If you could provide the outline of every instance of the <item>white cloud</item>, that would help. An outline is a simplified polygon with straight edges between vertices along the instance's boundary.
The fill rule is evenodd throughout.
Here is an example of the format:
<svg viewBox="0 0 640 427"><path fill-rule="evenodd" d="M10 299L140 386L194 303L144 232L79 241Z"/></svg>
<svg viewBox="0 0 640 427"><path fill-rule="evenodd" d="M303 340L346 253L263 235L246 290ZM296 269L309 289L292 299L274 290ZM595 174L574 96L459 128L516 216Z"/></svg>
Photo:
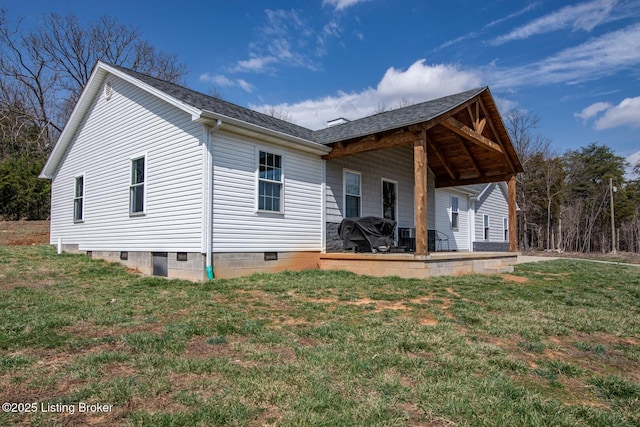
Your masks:
<svg viewBox="0 0 640 427"><path fill-rule="evenodd" d="M410 102L415 103L448 95L483 85L479 75L471 71L463 70L454 65L446 64L425 65L425 60L421 59L413 64L405 71L390 67L375 88L370 87L358 92L345 93L340 91L336 95L315 99L310 99L296 103L289 104L250 106L251 108L263 111L283 111L290 115L297 124L314 129L319 129L325 127L327 121L339 117L343 117L353 120L374 113L382 106L392 107L401 103Z"/></svg>
<svg viewBox="0 0 640 427"><path fill-rule="evenodd" d="M246 60L242 60L237 63L235 67L233 67L233 71L250 72L258 72L256 73L264 72L266 68L269 64L274 63L278 61L276 57L270 56L265 56L261 57L253 57Z"/></svg>
<svg viewBox="0 0 640 427"><path fill-rule="evenodd" d="M640 151L638 151L628 156L626 159L630 166L629 169L629 173L631 169L632 170L634 166L640 164Z"/></svg>
<svg viewBox="0 0 640 427"><path fill-rule="evenodd" d="M565 7L533 21L528 24L518 28L505 35L496 38L493 43L498 45L515 40L525 39L540 34L547 33L563 29L572 28L572 30L583 30L588 32L592 30L600 24L607 21L610 17L612 11L618 0L596 0L593 1Z"/></svg>
<svg viewBox="0 0 640 427"><path fill-rule="evenodd" d="M234 72L270 73L275 72L277 66L297 67L315 70L320 68L317 60L328 53L328 42L341 36L342 30L339 21L334 18L317 30L297 10L265 10L266 22L257 30L258 35L255 41L249 44L249 58L238 61L229 71Z"/></svg>
<svg viewBox="0 0 640 427"><path fill-rule="evenodd" d="M587 81L609 76L623 70L636 68L640 63L640 23L589 40L582 44L562 51L554 55L534 63L508 69L501 69L493 66L485 70L493 87L506 88L524 85L545 85L559 83L574 83Z"/></svg>
<svg viewBox="0 0 640 427"><path fill-rule="evenodd" d="M400 70L392 67L388 69L377 87L377 93L384 99L391 100L399 97L415 102L419 100L424 100L426 96L433 98L443 96L481 85L481 79L476 73L462 70L453 65L447 64L425 65L425 60L421 59L413 64L405 71Z"/></svg>
<svg viewBox="0 0 640 427"><path fill-rule="evenodd" d="M247 92L251 93L255 88L255 87L243 79L237 79L236 81L239 87L240 87Z"/></svg>
<svg viewBox="0 0 640 427"><path fill-rule="evenodd" d="M199 80L203 82L208 82L220 87L239 87L246 91L246 92L250 93L256 88L246 81L242 79L237 79L233 80L223 75L213 75L209 73L205 73L200 75Z"/></svg>
<svg viewBox="0 0 640 427"><path fill-rule="evenodd" d="M603 130L618 127L628 126L632 128L636 128L640 127L640 97L624 98L619 104L615 105L605 102L597 102L587 107L580 112L574 114L574 116L583 119L585 123L593 118L593 127L598 130Z"/></svg>
<svg viewBox="0 0 640 427"><path fill-rule="evenodd" d="M606 110L612 107L611 103L601 102L597 102L585 108L580 112L573 115L585 121L586 121L596 116L601 112Z"/></svg>
<svg viewBox="0 0 640 427"><path fill-rule="evenodd" d="M603 116L597 119L594 124L594 128L600 130L624 126L628 126L632 128L636 128L640 127L640 97L635 97L633 98L626 98L617 105L606 109Z"/></svg>
<svg viewBox="0 0 640 427"><path fill-rule="evenodd" d="M323 6L328 5L334 7L335 10L339 11L347 8L356 4L364 2L369 0L323 0Z"/></svg>

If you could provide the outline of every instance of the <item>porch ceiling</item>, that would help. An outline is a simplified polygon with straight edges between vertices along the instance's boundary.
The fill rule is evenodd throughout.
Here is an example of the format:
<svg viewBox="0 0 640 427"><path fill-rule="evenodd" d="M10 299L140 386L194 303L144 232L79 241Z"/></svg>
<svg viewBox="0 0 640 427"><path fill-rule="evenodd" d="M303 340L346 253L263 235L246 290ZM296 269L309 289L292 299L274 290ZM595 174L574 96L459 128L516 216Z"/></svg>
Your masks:
<svg viewBox="0 0 640 427"><path fill-rule="evenodd" d="M481 92L459 104L435 113L432 117L421 116L420 121L373 132L367 135L342 140L329 144L334 149L323 158L330 159L411 144L426 137L428 165L435 176L435 187L445 187L503 181L508 180L511 176L524 171L488 88L484 88ZM407 107L417 109L423 104L428 109L428 103Z"/></svg>

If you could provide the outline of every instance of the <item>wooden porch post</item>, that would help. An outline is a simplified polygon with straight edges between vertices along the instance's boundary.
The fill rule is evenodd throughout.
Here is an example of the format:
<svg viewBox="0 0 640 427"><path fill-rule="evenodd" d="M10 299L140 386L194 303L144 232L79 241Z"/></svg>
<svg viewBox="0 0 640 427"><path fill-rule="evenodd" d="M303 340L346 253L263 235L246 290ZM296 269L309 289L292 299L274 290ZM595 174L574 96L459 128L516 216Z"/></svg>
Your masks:
<svg viewBox="0 0 640 427"><path fill-rule="evenodd" d="M426 131L423 130L419 140L414 141L413 149L414 163L414 180L415 188L414 201L416 236L416 242L415 255L428 255L427 212L427 206L428 202L427 197L427 180L428 176L427 167L427 140Z"/></svg>
<svg viewBox="0 0 640 427"><path fill-rule="evenodd" d="M512 175L508 182L508 205L509 246L509 252L516 252L517 248L517 228L516 205L516 176Z"/></svg>

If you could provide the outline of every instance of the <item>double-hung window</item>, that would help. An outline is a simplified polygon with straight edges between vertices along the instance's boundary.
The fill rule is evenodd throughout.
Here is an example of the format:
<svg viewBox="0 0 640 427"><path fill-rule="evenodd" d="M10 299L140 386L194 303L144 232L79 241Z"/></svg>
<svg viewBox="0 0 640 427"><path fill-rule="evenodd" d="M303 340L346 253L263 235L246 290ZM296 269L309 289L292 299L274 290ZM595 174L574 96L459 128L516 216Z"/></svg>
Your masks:
<svg viewBox="0 0 640 427"><path fill-rule="evenodd" d="M484 216L483 214L483 236L484 240L489 240L490 233L489 222L489 216L485 214Z"/></svg>
<svg viewBox="0 0 640 427"><path fill-rule="evenodd" d="M451 228L454 230L458 230L459 209L458 204L459 206L459 201L458 197L455 196L451 196Z"/></svg>
<svg viewBox="0 0 640 427"><path fill-rule="evenodd" d="M361 217L361 176L359 172L344 171L345 216L346 218Z"/></svg>
<svg viewBox="0 0 640 427"><path fill-rule="evenodd" d="M130 214L135 215L144 214L145 205L145 156L131 160L131 172L130 195Z"/></svg>
<svg viewBox="0 0 640 427"><path fill-rule="evenodd" d="M504 241L508 241L509 239L508 219L509 218L503 218L503 225Z"/></svg>
<svg viewBox="0 0 640 427"><path fill-rule="evenodd" d="M282 156L263 151L259 151L259 166L258 189L258 211L282 212L283 208L282 198L283 192Z"/></svg>
<svg viewBox="0 0 640 427"><path fill-rule="evenodd" d="M73 217L75 222L82 222L84 218L84 176L75 177L74 202L74 212Z"/></svg>

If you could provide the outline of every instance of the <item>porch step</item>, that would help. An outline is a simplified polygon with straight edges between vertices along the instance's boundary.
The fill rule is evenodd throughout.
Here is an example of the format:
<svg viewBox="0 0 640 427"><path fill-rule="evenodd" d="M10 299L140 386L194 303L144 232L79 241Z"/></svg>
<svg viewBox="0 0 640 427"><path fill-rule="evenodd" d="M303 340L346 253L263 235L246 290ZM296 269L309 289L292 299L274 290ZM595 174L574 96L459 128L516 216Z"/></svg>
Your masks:
<svg viewBox="0 0 640 427"><path fill-rule="evenodd" d="M493 274L511 273L514 271L514 267L511 265L497 265L495 266L488 266L484 267L486 273Z"/></svg>

